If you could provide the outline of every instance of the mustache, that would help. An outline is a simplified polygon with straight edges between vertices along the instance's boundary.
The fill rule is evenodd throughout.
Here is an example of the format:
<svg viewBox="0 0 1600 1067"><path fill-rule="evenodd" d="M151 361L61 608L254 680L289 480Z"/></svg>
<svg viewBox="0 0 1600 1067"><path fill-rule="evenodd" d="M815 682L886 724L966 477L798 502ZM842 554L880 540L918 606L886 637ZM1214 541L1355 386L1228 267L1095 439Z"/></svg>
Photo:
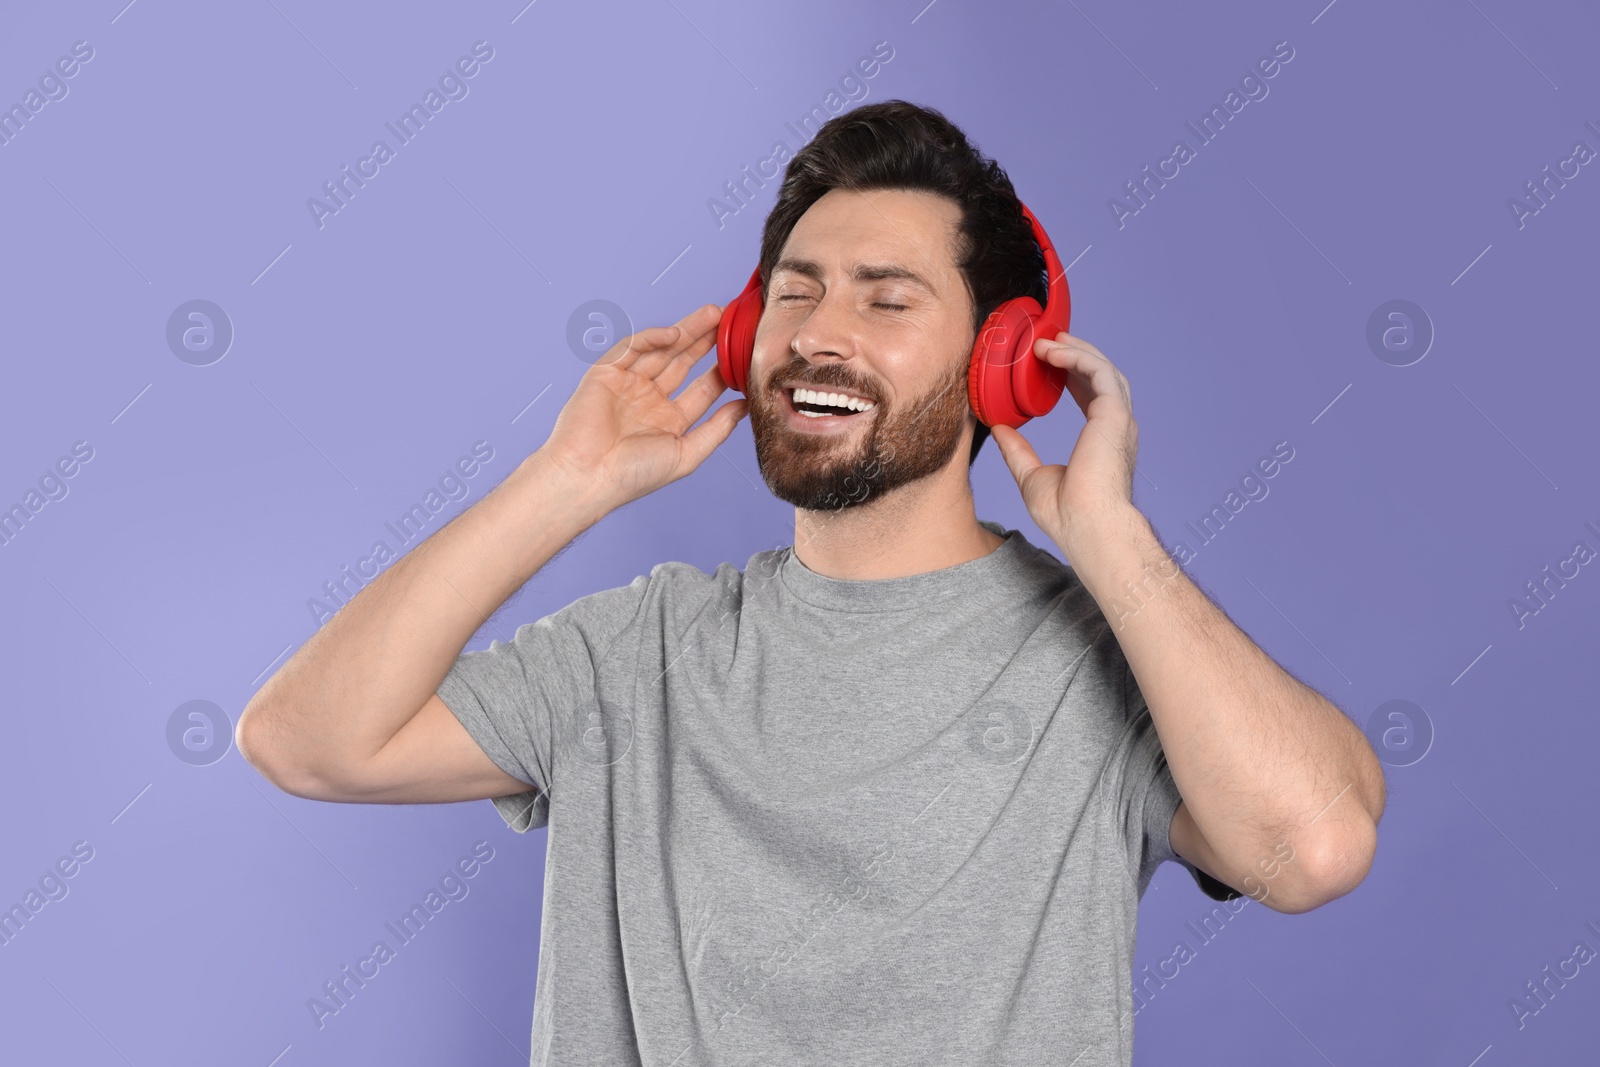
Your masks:
<svg viewBox="0 0 1600 1067"><path fill-rule="evenodd" d="M795 358L771 375L769 391L774 394L782 391L782 382L792 382L799 387L844 390L877 403L880 398L877 390L869 388L844 373L838 368L820 368L821 374L811 368L804 359Z"/></svg>
<svg viewBox="0 0 1600 1067"><path fill-rule="evenodd" d="M843 390L863 397L875 404L882 404L882 399L876 390L868 388L842 373L827 373L826 367L820 378L814 380L806 376L808 365L806 361L797 357L771 375L768 393L775 396L782 391L781 381L794 382L798 387ZM915 411L907 417L915 419L925 416L930 409L942 402L958 389L965 394L968 387L969 364L959 365L957 372L947 376L919 402Z"/></svg>

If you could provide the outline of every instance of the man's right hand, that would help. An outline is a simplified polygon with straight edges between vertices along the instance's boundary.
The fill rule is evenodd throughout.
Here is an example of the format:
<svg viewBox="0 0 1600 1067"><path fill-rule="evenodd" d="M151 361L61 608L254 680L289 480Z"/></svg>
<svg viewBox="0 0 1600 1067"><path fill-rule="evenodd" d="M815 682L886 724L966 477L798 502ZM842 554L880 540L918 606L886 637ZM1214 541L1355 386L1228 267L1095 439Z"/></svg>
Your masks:
<svg viewBox="0 0 1600 1067"><path fill-rule="evenodd" d="M603 496L605 512L622 506L693 472L729 435L749 408L743 397L727 402L699 427L690 430L728 386L714 363L674 399L670 394L715 343L722 307L708 303L672 326L647 328L618 341L584 374L538 454L577 483L592 486Z"/></svg>

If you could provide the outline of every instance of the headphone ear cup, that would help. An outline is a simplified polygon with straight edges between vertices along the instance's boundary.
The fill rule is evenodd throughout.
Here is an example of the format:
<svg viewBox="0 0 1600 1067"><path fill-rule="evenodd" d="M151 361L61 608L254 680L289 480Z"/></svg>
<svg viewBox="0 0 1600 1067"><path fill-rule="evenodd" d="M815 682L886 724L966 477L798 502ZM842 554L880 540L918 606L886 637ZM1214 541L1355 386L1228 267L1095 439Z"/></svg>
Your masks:
<svg viewBox="0 0 1600 1067"><path fill-rule="evenodd" d="M747 393L748 375L753 356L753 343L763 308L757 275L753 275L751 282L741 294L725 307L719 322L717 347L719 371L724 381L730 388Z"/></svg>
<svg viewBox="0 0 1600 1067"><path fill-rule="evenodd" d="M725 306L719 319L717 343L719 373L725 384L742 392L742 383L735 369L736 365L733 336L740 304L742 300L742 295Z"/></svg>
<svg viewBox="0 0 1600 1067"><path fill-rule="evenodd" d="M1011 366L1011 398L1023 421L1049 413L1058 403L1065 388L1067 371L1037 357L1034 353L1035 342L1041 337L1047 336L1053 341L1055 336L1048 325L1040 321L1044 317L1042 308L1037 315L1030 315L1018 339L1014 360Z"/></svg>
<svg viewBox="0 0 1600 1067"><path fill-rule="evenodd" d="M997 415L991 408L989 396L992 387L992 378L988 375L989 360L988 351L992 332L999 327L1000 309L996 309L985 321L978 331L969 359L968 388L970 405L979 422L986 426L995 426Z"/></svg>
<svg viewBox="0 0 1600 1067"><path fill-rule="evenodd" d="M1018 297L1001 303L983 324L974 343L968 379L969 397L977 418L991 428L1002 423L1017 428L1033 418L1048 413L1058 402L1067 380L1067 371L1035 356L1034 345L1041 336L1053 340L1068 328L1071 308L1070 289L1051 240L1027 206L1019 203L1022 214L1032 229L1044 259L1047 282L1047 304L1043 308L1033 297Z"/></svg>
<svg viewBox="0 0 1600 1067"><path fill-rule="evenodd" d="M733 340L740 391L748 393L750 371L753 360L754 341L764 307L760 290L755 290L745 295L741 300L739 317L735 324L734 340Z"/></svg>
<svg viewBox="0 0 1600 1067"><path fill-rule="evenodd" d="M1024 296L1005 301L989 315L975 340L968 377L969 398L976 416L985 426L1006 425L1018 428L1032 418L1049 412L1057 403L1065 385L1065 369L1046 364L1032 353L1043 311L1035 299Z"/></svg>

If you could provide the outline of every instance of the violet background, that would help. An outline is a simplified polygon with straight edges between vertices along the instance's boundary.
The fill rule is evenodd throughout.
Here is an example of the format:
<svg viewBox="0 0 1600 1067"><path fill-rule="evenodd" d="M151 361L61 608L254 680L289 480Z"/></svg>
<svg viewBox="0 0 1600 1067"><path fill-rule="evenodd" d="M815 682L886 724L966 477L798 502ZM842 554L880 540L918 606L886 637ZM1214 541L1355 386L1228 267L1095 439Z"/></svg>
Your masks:
<svg viewBox="0 0 1600 1067"><path fill-rule="evenodd" d="M1432 742L1383 741L1389 792L1374 869L1356 893L1299 917L1247 905L1137 1015L1137 1062L1496 1064L1573 1062L1594 1056L1600 979L1588 965L1520 1030L1507 1002L1582 942L1599 949L1600 867L1594 849L1596 578L1587 566L1521 628L1507 603L1580 540L1600 548L1592 408L1600 177L1589 164L1520 228L1507 203L1582 140L1600 150L1596 8L1578 3L1434 0L1413 4L829 2L765 7L719 2L212 5L115 0L0 9L0 105L18 100L79 39L95 55L0 153L1 506L9 507L81 439L95 455L0 553L6 680L0 904L16 902L78 840L95 855L0 953L4 1060L88 1064L526 1063L540 917L544 832L513 836L487 804L345 807L281 794L232 751L192 766L168 747L168 721L186 701L210 701L230 718L318 625L307 604L481 439L495 454L430 533L538 447L587 364L567 345L568 317L590 299L615 301L640 329L734 297L750 272L776 179L720 228L706 203L779 140L882 40L894 48L861 99L902 98L940 108L1004 165L1071 265L1072 331L1099 346L1130 378L1141 435L1136 500L1170 546L1282 440L1295 456L1191 563L1188 571L1271 656L1365 725L1388 700L1411 701ZM609 517L527 585L468 647L674 559L712 568L792 540L792 512L761 485L746 424L692 476ZM469 889L320 1030L305 1003L479 840L495 850ZM480 39L495 55L412 143L319 230L305 204ZM1121 229L1107 202L1157 159L1281 40L1295 57ZM1170 863L1143 900L1137 968L1156 965L1213 905ZM230 351L208 367L181 362L165 341L168 316L197 297L220 304L235 330ZM1420 305L1436 332L1425 358L1394 367L1367 345L1368 317L1393 298ZM973 470L979 512L1044 544L992 443ZM1023 430L1042 455L1065 462L1083 419L1068 403Z"/></svg>

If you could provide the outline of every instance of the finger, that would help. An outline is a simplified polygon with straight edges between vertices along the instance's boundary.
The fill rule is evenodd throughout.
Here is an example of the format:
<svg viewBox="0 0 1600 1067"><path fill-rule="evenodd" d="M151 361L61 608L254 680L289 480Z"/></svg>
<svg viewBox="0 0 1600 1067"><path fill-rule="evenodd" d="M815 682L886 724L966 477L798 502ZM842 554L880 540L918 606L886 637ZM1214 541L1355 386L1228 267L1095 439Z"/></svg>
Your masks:
<svg viewBox="0 0 1600 1067"><path fill-rule="evenodd" d="M718 340L720 313L713 321L709 329L691 339L677 351L669 355L655 371L653 379L658 388L668 397L680 386L693 367L708 353ZM638 373L649 375L649 369L642 369L647 362L653 367L655 360L653 356L648 362L642 360Z"/></svg>
<svg viewBox="0 0 1600 1067"><path fill-rule="evenodd" d="M680 332L678 338L671 344L644 353L631 368L638 374L657 381L659 387L667 394L681 381L682 374L715 343L722 308L713 304L708 304L687 315L676 324ZM689 358L677 380L668 385L661 382L662 372L670 372L686 354Z"/></svg>
<svg viewBox="0 0 1600 1067"><path fill-rule="evenodd" d="M702 307L673 326L653 327L638 331L623 338L613 345L597 363L627 369L633 368L644 358L663 351L671 352L681 350L682 346L692 343L693 339L685 339L686 324L692 327L698 325L693 321L707 310Z"/></svg>
<svg viewBox="0 0 1600 1067"><path fill-rule="evenodd" d="M1081 411L1086 414L1088 405L1093 399L1094 393L1084 376L1068 366L1064 381L1065 388ZM1035 345L1036 354L1040 360L1054 366L1066 366L1063 362L1064 354L1054 351L1063 343L1070 345L1067 341L1050 341L1042 339ZM1061 338L1068 336L1062 333Z"/></svg>
<svg viewBox="0 0 1600 1067"><path fill-rule="evenodd" d="M1061 344L1082 350L1112 366L1115 370L1115 365L1094 345L1063 330L1054 341L1046 344ZM1128 394L1125 377L1117 370L1118 388L1131 410L1131 399ZM1074 389L1074 397L1080 400L1080 404L1086 404L1093 396L1084 396L1081 387Z"/></svg>
<svg viewBox="0 0 1600 1067"><path fill-rule="evenodd" d="M687 464L684 475L697 467L719 446L726 440L739 421L748 412L748 400L742 397L725 403L709 419L683 436L684 458Z"/></svg>
<svg viewBox="0 0 1600 1067"><path fill-rule="evenodd" d="M596 362L593 366L613 366L626 369L631 366L645 353L675 343L681 332L678 326L648 327L616 341Z"/></svg>
<svg viewBox="0 0 1600 1067"><path fill-rule="evenodd" d="M673 403L684 417L687 425L692 425L701 418L715 400L728 388L721 376L719 364L713 364L675 398Z"/></svg>
<svg viewBox="0 0 1600 1067"><path fill-rule="evenodd" d="M1113 405L1125 409L1131 414L1131 399L1120 373L1111 362L1096 350L1080 341L1053 342L1042 339L1035 344L1035 352L1041 360L1068 370L1067 387L1087 417L1090 403L1102 397L1109 398L1104 406Z"/></svg>
<svg viewBox="0 0 1600 1067"><path fill-rule="evenodd" d="M1062 331L1053 339L1055 342L1069 344L1086 349L1095 355L1105 358L1103 353L1094 345L1080 337L1073 335L1066 331Z"/></svg>
<svg viewBox="0 0 1600 1067"><path fill-rule="evenodd" d="M1020 488L1028 475L1043 464L1031 445L1016 428L1003 425L997 425L991 428L990 432L1001 452L1002 456Z"/></svg>

